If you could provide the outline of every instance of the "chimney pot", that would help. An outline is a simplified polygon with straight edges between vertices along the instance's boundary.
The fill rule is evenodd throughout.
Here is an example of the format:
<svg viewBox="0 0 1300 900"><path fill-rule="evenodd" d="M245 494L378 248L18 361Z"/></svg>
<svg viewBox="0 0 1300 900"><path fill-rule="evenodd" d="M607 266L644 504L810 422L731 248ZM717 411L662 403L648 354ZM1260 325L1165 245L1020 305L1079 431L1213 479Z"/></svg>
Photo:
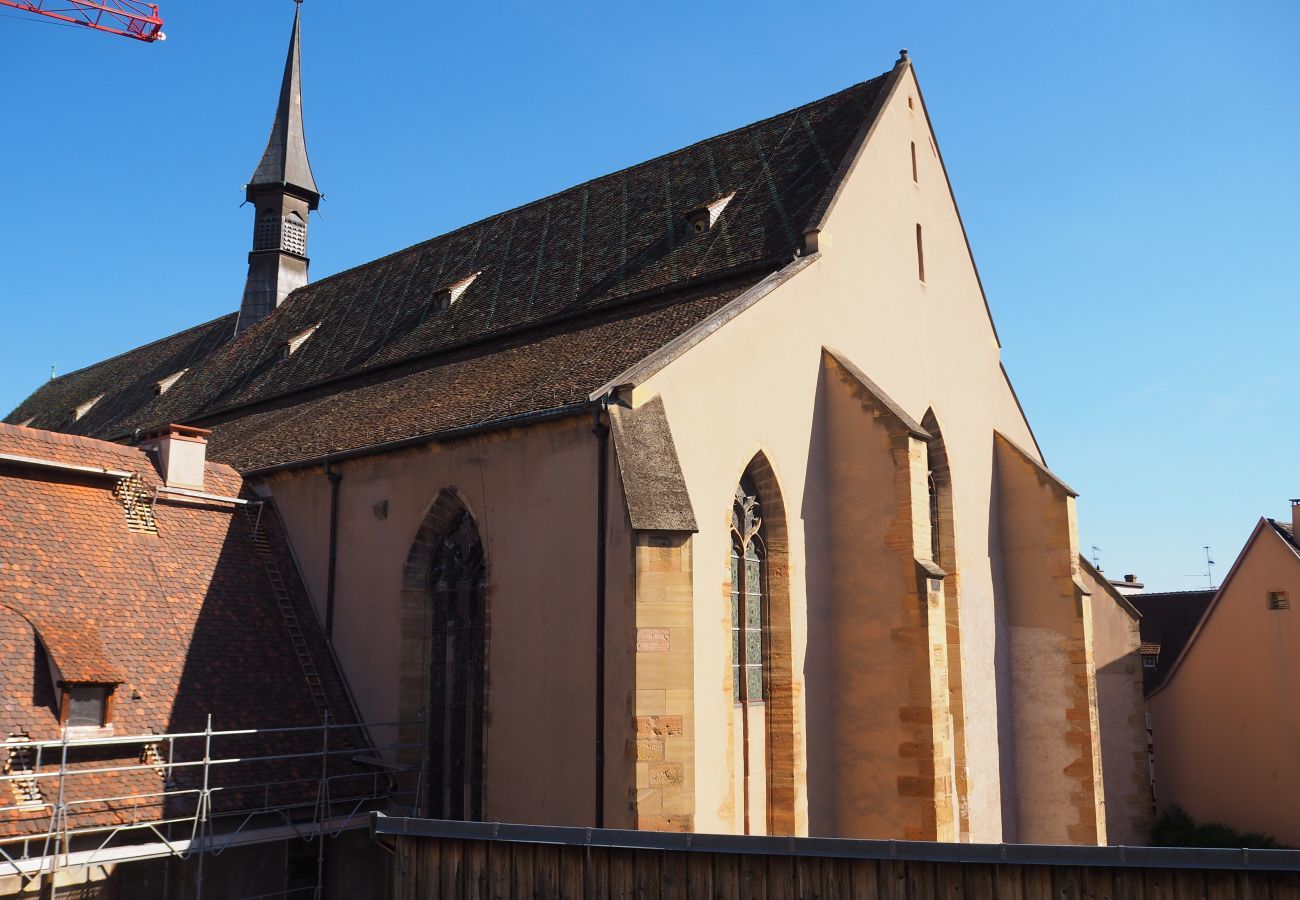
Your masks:
<svg viewBox="0 0 1300 900"><path fill-rule="evenodd" d="M1132 583L1137 581L1136 574L1126 574L1124 577L1125 582Z"/></svg>
<svg viewBox="0 0 1300 900"><path fill-rule="evenodd" d="M165 484L170 487L205 490L206 439L211 434L210 430L176 424L172 424L145 436L141 443L142 448L156 453L159 468Z"/></svg>

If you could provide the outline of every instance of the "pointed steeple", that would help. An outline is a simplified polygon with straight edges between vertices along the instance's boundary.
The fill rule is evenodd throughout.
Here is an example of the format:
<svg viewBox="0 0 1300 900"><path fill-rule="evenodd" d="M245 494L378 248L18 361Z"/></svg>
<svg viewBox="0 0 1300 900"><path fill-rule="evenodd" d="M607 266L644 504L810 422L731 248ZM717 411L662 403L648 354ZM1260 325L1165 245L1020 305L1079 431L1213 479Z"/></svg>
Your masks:
<svg viewBox="0 0 1300 900"><path fill-rule="evenodd" d="M298 0L275 119L263 156L246 189L247 200L255 206L253 244L248 259L249 269L236 330L241 333L275 311L295 289L308 282L307 234L309 213L318 207L320 196L308 159L303 123L300 66L300 0Z"/></svg>
<svg viewBox="0 0 1300 900"><path fill-rule="evenodd" d="M248 199L252 200L259 188L271 187L296 189L305 195L312 209L317 208L320 197L308 159L303 120L300 63L300 22L301 0L297 0L291 36L275 118L263 156L247 186Z"/></svg>

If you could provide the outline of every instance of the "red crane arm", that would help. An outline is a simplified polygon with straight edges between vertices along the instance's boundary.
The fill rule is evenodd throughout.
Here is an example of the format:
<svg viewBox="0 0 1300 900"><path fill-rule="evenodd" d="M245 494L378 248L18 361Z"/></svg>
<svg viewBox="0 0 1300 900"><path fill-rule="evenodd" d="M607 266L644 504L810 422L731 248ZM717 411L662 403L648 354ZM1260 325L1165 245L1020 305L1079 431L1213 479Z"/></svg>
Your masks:
<svg viewBox="0 0 1300 900"><path fill-rule="evenodd" d="M147 42L166 39L161 30L163 24L156 5L134 0L36 0L0 0L0 5L38 14L66 22Z"/></svg>

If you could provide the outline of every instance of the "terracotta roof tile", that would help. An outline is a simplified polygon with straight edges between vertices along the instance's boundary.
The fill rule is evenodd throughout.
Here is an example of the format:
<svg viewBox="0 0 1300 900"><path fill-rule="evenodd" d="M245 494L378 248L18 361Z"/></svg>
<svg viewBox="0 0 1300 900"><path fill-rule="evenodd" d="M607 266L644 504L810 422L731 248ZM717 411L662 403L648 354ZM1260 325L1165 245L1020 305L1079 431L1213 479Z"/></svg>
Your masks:
<svg viewBox="0 0 1300 900"><path fill-rule="evenodd" d="M129 532L110 478L32 468L0 461L0 737L23 733L37 740L59 738L58 702L46 653L66 679L122 680L113 698L113 728L116 735L203 730L210 714L214 729L318 726L320 718L244 515L228 504L158 499L154 509L158 535ZM81 438L0 425L0 452L138 472L152 486L158 481L144 451ZM268 539L326 690L330 711L336 722L356 721L341 680L335 670L272 507L262 513ZM151 773L72 778L72 798L122 795L140 787L159 791L161 778ZM214 493L233 496L242 490L241 477L227 466L208 465L208 488ZM236 776L270 780L294 775L291 764L254 773L232 769L217 776L228 787ZM98 804L93 810L77 809L90 820L134 813ZM270 745L290 748L307 740L314 750L320 735L286 736ZM10 825L25 828L48 813L10 814ZM90 768L103 754L73 752L73 767ZM141 748L130 745L106 756L119 762L133 760ZM9 786L0 783L0 807L11 805ZM0 837L7 826L0 814Z"/></svg>

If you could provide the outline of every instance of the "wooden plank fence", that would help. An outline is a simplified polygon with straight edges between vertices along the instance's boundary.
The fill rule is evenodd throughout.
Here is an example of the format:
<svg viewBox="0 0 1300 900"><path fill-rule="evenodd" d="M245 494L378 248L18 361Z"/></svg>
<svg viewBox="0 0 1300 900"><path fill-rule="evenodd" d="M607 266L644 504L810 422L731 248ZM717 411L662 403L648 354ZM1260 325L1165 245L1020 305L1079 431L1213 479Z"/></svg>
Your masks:
<svg viewBox="0 0 1300 900"><path fill-rule="evenodd" d="M391 818L376 814L372 820L372 836L393 851L394 900L543 900L577 898L596 900L748 900L752 898L779 900L929 900L1234 900L1300 900L1300 851L1191 850L1163 848L1056 847L693 835Z"/></svg>

